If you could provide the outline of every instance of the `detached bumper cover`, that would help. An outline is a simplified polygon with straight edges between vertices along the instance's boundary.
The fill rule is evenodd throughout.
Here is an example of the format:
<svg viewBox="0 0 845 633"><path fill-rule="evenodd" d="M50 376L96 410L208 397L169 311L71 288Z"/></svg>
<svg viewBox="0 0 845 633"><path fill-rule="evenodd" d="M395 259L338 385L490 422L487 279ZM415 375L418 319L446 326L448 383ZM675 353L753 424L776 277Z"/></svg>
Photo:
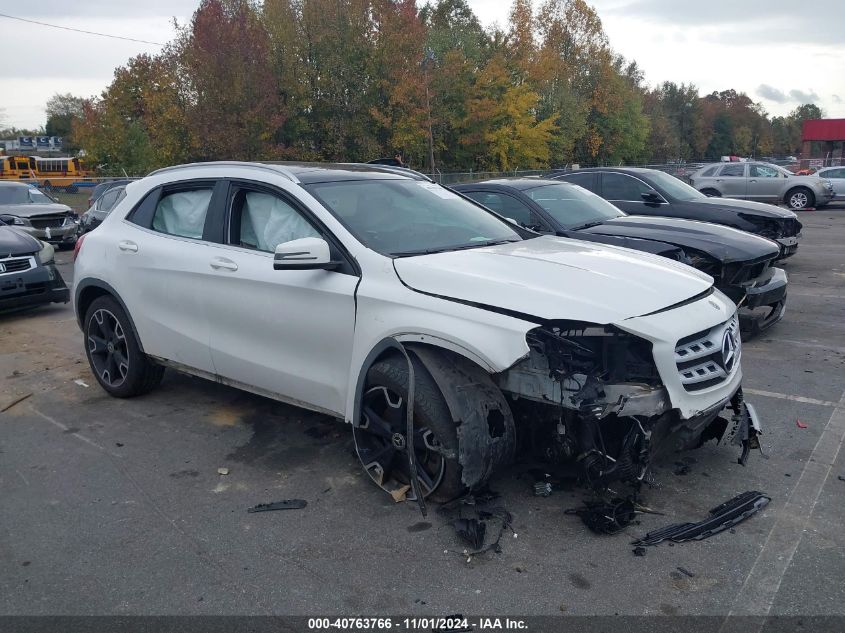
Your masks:
<svg viewBox="0 0 845 633"><path fill-rule="evenodd" d="M60 274L53 264L47 264L16 274L0 275L0 311L53 303L67 303L70 299L70 292Z"/></svg>
<svg viewBox="0 0 845 633"><path fill-rule="evenodd" d="M784 316L787 294L788 279L785 270L778 268L772 268L770 277L766 282L746 290L746 295L739 312L741 327L744 334L754 335L770 327L776 323ZM770 308L769 312L754 313L754 309L764 307Z"/></svg>

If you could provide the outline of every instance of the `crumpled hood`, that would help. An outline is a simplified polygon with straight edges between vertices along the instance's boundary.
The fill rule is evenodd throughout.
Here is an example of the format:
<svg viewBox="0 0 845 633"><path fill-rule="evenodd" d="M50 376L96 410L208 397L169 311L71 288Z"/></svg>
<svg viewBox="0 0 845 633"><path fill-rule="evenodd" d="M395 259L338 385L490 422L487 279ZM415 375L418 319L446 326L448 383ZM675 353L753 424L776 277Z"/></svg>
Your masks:
<svg viewBox="0 0 845 633"><path fill-rule="evenodd" d="M709 208L723 208L733 216L737 212L747 212L756 215L770 218L789 219L797 219L797 215L792 211L780 208L774 205L760 202L719 197L712 197L689 201L688 204L705 205Z"/></svg>
<svg viewBox="0 0 845 633"><path fill-rule="evenodd" d="M40 215L56 215L71 212L71 208L66 205L58 203L50 203L40 204L36 203L34 204L10 204L0 205L0 214L11 215L24 218L28 218Z"/></svg>
<svg viewBox="0 0 845 633"><path fill-rule="evenodd" d="M37 252L41 250L41 243L37 239L22 231L9 226L0 226L0 259L12 256L27 255Z"/></svg>
<svg viewBox="0 0 845 633"><path fill-rule="evenodd" d="M765 238L725 226L704 222L684 219L648 216L622 216L605 221L601 224L578 232L600 235L608 235L657 241L683 248L694 249L708 254L725 263L754 260L768 256L773 258L779 254L779 245Z"/></svg>
<svg viewBox="0 0 845 633"><path fill-rule="evenodd" d="M685 265L654 255L564 238L543 236L518 242L480 248L394 259L394 267L402 282L414 290L467 302L495 307L544 319L567 319L606 324L650 313L684 301L709 289L713 281L711 277Z"/></svg>

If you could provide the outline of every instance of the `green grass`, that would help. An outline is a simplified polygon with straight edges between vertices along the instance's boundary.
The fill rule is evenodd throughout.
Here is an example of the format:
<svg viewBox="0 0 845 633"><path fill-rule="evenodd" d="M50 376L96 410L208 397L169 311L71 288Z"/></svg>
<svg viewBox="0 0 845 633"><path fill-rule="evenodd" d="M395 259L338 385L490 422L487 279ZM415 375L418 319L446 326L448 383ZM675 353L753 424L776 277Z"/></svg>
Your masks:
<svg viewBox="0 0 845 633"><path fill-rule="evenodd" d="M88 199L91 190L88 188L84 188L75 193L55 192L50 194L60 202L69 206L77 213L84 213L88 208Z"/></svg>

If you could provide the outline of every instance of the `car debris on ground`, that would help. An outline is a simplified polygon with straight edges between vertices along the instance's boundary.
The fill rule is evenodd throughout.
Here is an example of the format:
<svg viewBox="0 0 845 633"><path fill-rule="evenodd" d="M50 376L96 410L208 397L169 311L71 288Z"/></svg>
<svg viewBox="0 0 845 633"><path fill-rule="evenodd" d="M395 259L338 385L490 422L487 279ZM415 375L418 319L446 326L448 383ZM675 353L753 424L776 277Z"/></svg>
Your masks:
<svg viewBox="0 0 845 633"><path fill-rule="evenodd" d="M260 504L247 509L247 512L252 513L261 512L282 510L301 509L307 507L307 501L300 499L292 499Z"/></svg>
<svg viewBox="0 0 845 633"><path fill-rule="evenodd" d="M655 545L663 541L668 540L678 543L693 540L702 540L720 532L727 530L748 518L766 506L772 499L759 491L747 491L710 510L709 517L697 523L685 523L673 524L648 533L643 537L632 542L634 546Z"/></svg>

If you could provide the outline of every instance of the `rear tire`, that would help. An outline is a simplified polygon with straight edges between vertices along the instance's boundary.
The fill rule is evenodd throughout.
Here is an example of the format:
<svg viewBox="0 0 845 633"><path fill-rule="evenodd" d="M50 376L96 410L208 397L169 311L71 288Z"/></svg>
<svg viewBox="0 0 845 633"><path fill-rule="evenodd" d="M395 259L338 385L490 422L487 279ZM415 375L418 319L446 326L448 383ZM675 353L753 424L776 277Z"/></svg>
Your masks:
<svg viewBox="0 0 845 633"><path fill-rule="evenodd" d="M721 193L717 190L710 188L706 188L701 190L702 191L700 192L709 197L721 197Z"/></svg>
<svg viewBox="0 0 845 633"><path fill-rule="evenodd" d="M798 187L788 191L784 199L784 200L788 207L793 210L802 210L814 207L815 203L815 197L812 191L805 187Z"/></svg>
<svg viewBox="0 0 845 633"><path fill-rule="evenodd" d="M161 382L165 368L156 364L142 351L133 327L126 313L118 302L112 296L103 296L94 300L87 310L84 322L84 330L86 355L92 371L103 389L114 397L125 398L144 394L152 390Z"/></svg>

